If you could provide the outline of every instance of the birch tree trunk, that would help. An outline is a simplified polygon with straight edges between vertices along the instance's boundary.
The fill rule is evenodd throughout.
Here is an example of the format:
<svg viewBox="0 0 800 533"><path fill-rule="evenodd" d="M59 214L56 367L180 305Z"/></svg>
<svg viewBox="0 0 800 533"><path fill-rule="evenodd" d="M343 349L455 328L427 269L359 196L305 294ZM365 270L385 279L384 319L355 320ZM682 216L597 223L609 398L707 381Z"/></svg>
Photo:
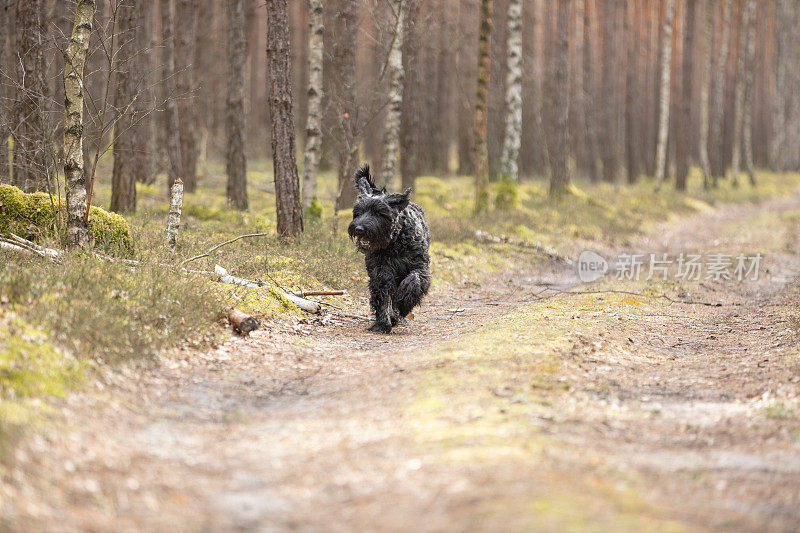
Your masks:
<svg viewBox="0 0 800 533"><path fill-rule="evenodd" d="M568 142L569 134L568 127L569 105L568 70L569 48L568 44L569 0L558 0L557 25L557 41L555 75L555 95L554 99L555 115L555 132L552 153L552 170L549 193L551 197L557 197L563 195L569 182L567 165L568 155Z"/></svg>
<svg viewBox="0 0 800 533"><path fill-rule="evenodd" d="M174 52L176 72L176 84L178 103L179 131L181 150L181 178L184 183L184 190L188 193L195 192L197 185L197 168L198 152L196 132L196 108L197 102L195 97L196 85L194 73L194 64L197 17L197 5L196 0L177 0L176 17L179 22L175 36Z"/></svg>
<svg viewBox="0 0 800 533"><path fill-rule="evenodd" d="M713 111L711 121L710 143L711 149L711 171L713 176L712 183L715 188L719 177L724 177L725 167L723 152L722 124L724 108L724 92L726 67L728 55L728 44L730 33L730 22L731 0L723 0L723 14L722 29L720 39L720 53L714 75Z"/></svg>
<svg viewBox="0 0 800 533"><path fill-rule="evenodd" d="M473 163L475 174L475 211L479 213L488 210L488 196L489 164L488 159L487 134L488 95L491 67L491 41L493 0L480 0L480 16L478 54L477 89L474 116L474 128Z"/></svg>
<svg viewBox="0 0 800 533"><path fill-rule="evenodd" d="M386 115L384 130L383 163L381 175L381 181L386 184L393 184L398 173L397 162L400 144L400 137L401 115L403 99L404 72L402 60L403 32L404 28L405 8L403 0L392 0L391 5L395 18L392 31L393 37L387 64L389 79L389 100Z"/></svg>
<svg viewBox="0 0 800 533"><path fill-rule="evenodd" d="M670 104L670 100L672 41L672 36L675 6L675 0L667 0L662 40L661 75L661 81L659 93L659 102L660 106L658 136L656 155L656 166L655 187L656 191L660 190L665 178Z"/></svg>
<svg viewBox="0 0 800 533"><path fill-rule="evenodd" d="M228 85L226 108L226 140L227 144L226 159L227 184L226 189L228 204L239 210L248 210L248 203L245 149L244 145L245 127L244 102L245 64L247 55L244 28L244 0L228 0L227 13Z"/></svg>
<svg viewBox="0 0 800 533"><path fill-rule="evenodd" d="M163 44L162 51L162 75L165 97L165 107L163 115L163 129L165 136L168 161L167 173L168 177L168 191L171 191L172 187L176 180L181 179L182 174L181 165L182 161L179 131L179 121L177 105L177 91L175 78L174 29L172 9L172 0L160 0L162 35Z"/></svg>
<svg viewBox="0 0 800 533"><path fill-rule="evenodd" d="M590 177L593 182L600 182L602 175L602 158L598 138L598 118L597 107L593 97L596 93L595 62L594 52L595 48L594 34L591 22L591 7L595 4L590 0L584 0L583 33L583 53L582 62L584 87L583 96L584 101L583 106L586 113L587 132L586 133L590 159Z"/></svg>
<svg viewBox="0 0 800 533"><path fill-rule="evenodd" d="M501 164L501 173L515 181L519 179L518 157L521 144L522 124L522 12L522 0L509 0L507 15L507 68L505 104L506 102L505 135L502 149Z"/></svg>
<svg viewBox="0 0 800 533"><path fill-rule="evenodd" d="M712 62L712 52L713 48L712 37L714 26L714 0L705 0L705 12L704 27L701 32L705 40L705 46L704 59L701 76L700 115L699 155L703 179L704 189L709 190L711 182L711 174L708 149L709 137L709 104L710 78Z"/></svg>
<svg viewBox="0 0 800 533"><path fill-rule="evenodd" d="M272 125L272 150L276 197L277 231L280 238L290 239L299 235L303 229L299 184L295 155L295 135L292 105L289 28L287 13L287 0L268 0L266 5L267 9L267 47L266 45L269 108Z"/></svg>
<svg viewBox="0 0 800 533"><path fill-rule="evenodd" d="M67 210L67 241L69 246L86 247L92 240L85 219L86 207L86 193L82 145L83 139L83 105L84 68L88 50L95 9L95 0L78 0L75 9L75 20L69 43L64 55L65 62L64 79L65 107L64 132L64 167Z"/></svg>
<svg viewBox="0 0 800 533"><path fill-rule="evenodd" d="M737 58L737 65L735 91L734 122L732 164L732 185L737 187L740 169L742 144L746 98L747 59L749 42L751 20L754 16L755 3L751 0L746 0L744 7L739 34L739 44Z"/></svg>
<svg viewBox="0 0 800 533"><path fill-rule="evenodd" d="M675 139L676 151L676 190L685 191L691 160L691 140L693 132L693 125L691 121L691 110L694 64L695 21L697 13L697 0L687 0L684 7L682 74L682 93L680 103L680 114L678 126L678 134Z"/></svg>
<svg viewBox="0 0 800 533"><path fill-rule="evenodd" d="M13 156L13 172L12 183L26 192L31 192L46 189L48 168L47 153L47 133L44 129L45 95L46 88L44 80L42 30L42 0L26 0L16 2L16 45L14 50L16 79L15 78L14 125L12 133L14 143Z"/></svg>
<svg viewBox="0 0 800 533"><path fill-rule="evenodd" d="M308 111L306 127L306 145L304 153L303 185L302 190L304 207L308 207L316 196L319 165L321 156L322 130L323 69L324 57L324 33L323 0L307 0L309 12L309 54Z"/></svg>
<svg viewBox="0 0 800 533"><path fill-rule="evenodd" d="M402 190L415 186L416 177L419 171L419 141L418 143L420 107L419 103L422 93L420 81L420 33L417 27L420 9L420 0L404 0L406 13L404 27L403 49L402 53L405 73L403 108L401 115L401 129L400 133L401 153L400 163L401 169Z"/></svg>
<svg viewBox="0 0 800 533"><path fill-rule="evenodd" d="M135 49L134 32L140 31L137 14L139 8L137 1L121 1L117 6L117 25L116 30L120 35L121 45L117 54L118 66L116 70L116 86L114 105L118 114L114 126L112 189L110 209L115 212L133 212L136 208L136 189L135 160L137 151L134 141L134 117L135 77L136 72L134 67L139 51Z"/></svg>

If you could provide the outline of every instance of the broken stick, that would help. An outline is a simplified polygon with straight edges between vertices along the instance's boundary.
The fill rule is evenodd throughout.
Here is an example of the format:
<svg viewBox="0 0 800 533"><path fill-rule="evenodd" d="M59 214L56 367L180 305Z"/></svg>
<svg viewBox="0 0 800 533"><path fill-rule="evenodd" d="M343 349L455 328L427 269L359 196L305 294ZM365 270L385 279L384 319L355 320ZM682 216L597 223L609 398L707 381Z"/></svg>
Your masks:
<svg viewBox="0 0 800 533"><path fill-rule="evenodd" d="M236 332L246 337L250 332L260 328L260 321L255 317L235 308L230 308L227 313L227 317L231 325Z"/></svg>

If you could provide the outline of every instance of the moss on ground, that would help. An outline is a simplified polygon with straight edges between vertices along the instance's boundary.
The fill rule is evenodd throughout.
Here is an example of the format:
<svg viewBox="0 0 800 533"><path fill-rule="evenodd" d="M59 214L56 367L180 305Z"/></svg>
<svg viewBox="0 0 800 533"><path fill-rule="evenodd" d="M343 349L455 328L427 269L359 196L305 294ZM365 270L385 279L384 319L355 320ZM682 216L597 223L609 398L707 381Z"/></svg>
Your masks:
<svg viewBox="0 0 800 533"><path fill-rule="evenodd" d="M64 219L60 213L61 199L54 197L42 192L28 194L11 185L0 184L0 235L8 235L12 233L35 241L63 240ZM133 243L130 225L123 216L109 212L93 205L90 210L89 228L96 245L110 252L133 252Z"/></svg>

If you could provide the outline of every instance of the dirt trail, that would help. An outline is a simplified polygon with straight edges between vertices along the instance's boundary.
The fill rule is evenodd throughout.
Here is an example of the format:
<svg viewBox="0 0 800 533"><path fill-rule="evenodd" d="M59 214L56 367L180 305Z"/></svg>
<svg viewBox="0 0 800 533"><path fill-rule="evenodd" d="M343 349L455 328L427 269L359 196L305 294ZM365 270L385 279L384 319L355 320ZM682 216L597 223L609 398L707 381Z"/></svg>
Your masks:
<svg viewBox="0 0 800 533"><path fill-rule="evenodd" d="M758 283L702 282L674 288L680 299L724 303L719 307L676 304L652 298L598 300L596 310L577 305L573 296L540 291L576 285L575 273L562 264L537 264L526 272L500 276L490 287L435 289L411 325L390 336L366 333L362 322L342 320L328 325L274 324L244 340L232 339L210 353L180 352L166 357L155 369L107 371L93 391L72 395L53 416L54 423L24 442L18 451L11 520L19 529L192 531L201 530L465 530L660 529L793 530L800 521L800 429L797 412L800 377L795 329L788 319L792 281L798 273L798 197L751 206L726 207L667 225L635 243L633 249L673 253L715 250L731 253L763 251L768 272ZM508 391L472 378L448 390L444 378L461 362L445 348L467 335L480 340L483 325L502 324L508 314L529 307L537 295L555 294L547 301L556 308L592 317L569 328L568 347L549 350L560 362L554 378L565 384L530 396L531 369L465 367L467 377L487 375L508 384ZM475 417L457 407L472 386L481 392L481 407L514 418L471 438L427 435L432 427L471 428ZM428 427L408 407L442 389L452 391L452 406L444 405ZM534 328L539 315L533 314L513 327ZM643 282L623 287L636 293L650 286Z"/></svg>

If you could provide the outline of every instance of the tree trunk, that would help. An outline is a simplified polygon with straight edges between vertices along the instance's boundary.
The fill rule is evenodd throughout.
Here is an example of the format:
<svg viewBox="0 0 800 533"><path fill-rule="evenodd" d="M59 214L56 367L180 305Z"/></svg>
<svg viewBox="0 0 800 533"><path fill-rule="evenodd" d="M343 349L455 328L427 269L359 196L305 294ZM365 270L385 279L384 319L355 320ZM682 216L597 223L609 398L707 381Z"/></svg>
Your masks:
<svg viewBox="0 0 800 533"><path fill-rule="evenodd" d="M267 0L267 47L266 45L269 108L272 126L272 150L276 197L277 229L280 238L289 239L297 236L302 232L303 228L298 175L295 157L295 135L292 105L289 34L289 28L287 14L287 0Z"/></svg>
<svg viewBox="0 0 800 533"><path fill-rule="evenodd" d="M637 80L638 75L639 27L637 14L641 7L639 2L630 2L625 13L627 44L626 85L625 108L625 143L627 182L632 184L637 181L640 173L639 162L638 144L640 140L640 126L637 122L635 110L639 100Z"/></svg>
<svg viewBox="0 0 800 533"><path fill-rule="evenodd" d="M336 85L335 93L329 96L335 103L336 122L338 130L335 135L339 140L339 147L337 193L334 206L333 233L337 231L338 212L345 205L351 205L355 198L355 188L353 180L353 173L357 164L358 147L356 130L357 110L355 87L356 79L356 42L352 37L357 31L356 0L341 0L338 10L335 15L337 28L333 62L335 72L333 77Z"/></svg>
<svg viewBox="0 0 800 533"><path fill-rule="evenodd" d="M522 0L509 0L507 15L507 54L508 70L506 80L506 90L505 101L506 105L505 134L502 150L501 163L501 173L517 182L519 178L518 156L521 144L522 118Z"/></svg>
<svg viewBox="0 0 800 533"><path fill-rule="evenodd" d="M569 15L569 0L558 0L557 27L557 43L555 73L555 96L554 100L555 114L555 131L552 152L552 172L549 191L551 197L557 197L564 193L569 182L568 170L567 165L569 145L568 117L569 113L568 71L569 47L568 35Z"/></svg>
<svg viewBox="0 0 800 533"><path fill-rule="evenodd" d="M787 75L790 44L792 32L790 24L791 16L791 6L794 0L778 0L777 11L775 47L776 49L774 102L772 112L772 137L770 147L770 167L775 171L780 172L784 170L785 162L787 99L787 92L789 88Z"/></svg>
<svg viewBox="0 0 800 533"><path fill-rule="evenodd" d="M16 95L14 104L15 112L12 134L14 142L12 183L27 192L47 189L49 172L47 155L48 147L48 134L45 128L45 115L46 90L43 75L44 71L42 33L42 0L28 0L16 2L16 45L14 53L17 58L15 62L16 77L15 82Z"/></svg>
<svg viewBox="0 0 800 533"><path fill-rule="evenodd" d="M587 129L586 133L590 162L590 177L593 182L600 181L602 174L602 158L599 146L598 135L598 107L594 99L596 93L595 68L595 42L590 9L593 4L590 0L584 0L583 32L583 56L582 60L584 88L583 94L584 102L583 106L586 116Z"/></svg>
<svg viewBox="0 0 800 533"><path fill-rule="evenodd" d="M732 165L732 184L737 187L742 155L742 145L750 142L750 133L744 130L750 128L749 109L750 105L748 94L751 46L754 51L754 28L755 4L754 0L745 0L739 35L739 45L737 54L737 69L735 91L734 126ZM747 161L748 149L745 145L745 166L750 177L751 183L755 183L754 173L752 167L752 146L749 151L750 161Z"/></svg>
<svg viewBox="0 0 800 533"><path fill-rule="evenodd" d="M383 162L381 176L381 181L387 185L395 183L395 179L398 171L397 162L400 144L400 131L403 96L404 76L402 57L402 51L404 32L405 7L403 0L392 0L391 5L395 18L392 31L393 37L387 64L389 80L389 95L384 128Z"/></svg>
<svg viewBox="0 0 800 533"><path fill-rule="evenodd" d="M704 189L709 189L711 182L711 174L708 149L709 137L709 104L710 78L713 52L712 35L714 27L714 0L704 0L705 4L705 18L703 22L705 26L701 32L705 39L705 44L704 61L702 71L700 106L700 121L699 152L701 167L703 178Z"/></svg>
<svg viewBox="0 0 800 533"><path fill-rule="evenodd" d="M226 189L228 204L239 210L248 210L246 163L244 142L245 130L244 100L245 64L247 55L244 28L244 0L228 0L227 10L228 83L226 117L226 139L227 143L226 158L227 185Z"/></svg>
<svg viewBox="0 0 800 533"><path fill-rule="evenodd" d="M119 3L117 7L117 31L120 35L120 47L117 54L116 83L114 106L118 115L115 119L114 127L112 189L110 209L115 212L133 212L136 208L136 178L134 162L136 158L134 105L135 86L137 82L135 65L139 52L136 48L136 40L131 38L140 30L137 14L139 7L138 2L127 0Z"/></svg>
<svg viewBox="0 0 800 533"><path fill-rule="evenodd" d="M673 23L675 7L675 0L667 0L666 11L662 38L661 77L659 95L660 112L659 117L658 137L656 153L656 166L655 187L658 192L665 178L666 170L668 128L669 124L671 72L672 40Z"/></svg>
<svg viewBox="0 0 800 533"><path fill-rule="evenodd" d="M309 70L308 93L308 113L306 127L306 145L304 155L303 188L303 206L308 207L316 196L319 166L321 155L322 133L323 68L324 58L324 33L323 0L307 0L309 12L309 55L308 64Z"/></svg>
<svg viewBox="0 0 800 533"><path fill-rule="evenodd" d="M618 84L621 63L616 45L616 41L619 36L615 30L619 0L608 0L603 3L602 16L602 75L602 103L600 107L603 127L602 159L603 165L603 180L609 182L615 182L619 171L619 155L618 151L619 141L618 123L619 117L617 111Z"/></svg>
<svg viewBox="0 0 800 533"><path fill-rule="evenodd" d="M684 14L682 72L682 94L680 104L680 112L678 134L675 139L676 151L676 189L680 191L686 190L687 179L691 161L691 140L693 133L693 126L691 122L691 113L692 91L693 87L695 23L697 12L697 0L687 0L684 6Z"/></svg>
<svg viewBox="0 0 800 533"><path fill-rule="evenodd" d="M135 1L136 16L135 25L133 29L136 37L135 41L137 49L130 70L134 81L135 93L134 111L136 118L136 122L133 127L133 174L138 182L148 184L155 183L155 134L153 120L153 108L154 94L152 86L152 73L155 66L153 59L152 26L154 2L147 2Z"/></svg>
<svg viewBox="0 0 800 533"><path fill-rule="evenodd" d="M419 101L422 95L420 84L420 33L417 25L420 11L420 0L404 0L406 10L402 56L405 76L403 106L401 117L401 127L400 132L401 154L400 162L401 168L402 189L413 188L419 169L419 148L418 137L420 108Z"/></svg>
<svg viewBox="0 0 800 533"><path fill-rule="evenodd" d="M179 130L181 149L181 176L184 183L185 192L190 193L195 192L197 185L197 163L198 157L196 131L196 94L194 60L194 51L196 39L197 11L197 5L195 0L177 0L176 17L179 22L175 36L175 52L176 84L178 103ZM209 73L201 73L203 77Z"/></svg>
<svg viewBox="0 0 800 533"><path fill-rule="evenodd" d="M7 103L8 94L7 83L0 83L0 184L10 183L8 137L9 139L9 121ZM9 49L8 36L10 26L8 18L9 14L8 12L9 8L8 2L2 2L0 5L0 69L6 70L7 66L7 54Z"/></svg>
<svg viewBox="0 0 800 533"><path fill-rule="evenodd" d="M182 179L182 163L177 102L177 91L175 77L175 47L174 28L172 10L172 0L160 0L162 32L163 45L162 50L162 76L164 87L165 107L163 115L163 129L165 136L168 161L168 191L171 191L173 185L177 179Z"/></svg>
<svg viewBox="0 0 800 533"><path fill-rule="evenodd" d="M732 156L732 185L737 187L740 169L743 127L745 110L746 68L746 61L750 20L753 16L754 4L750 0L746 0L744 5L739 32L739 42L737 54L737 64L735 88L734 121Z"/></svg>
<svg viewBox="0 0 800 533"><path fill-rule="evenodd" d="M474 128L473 165L475 173L475 212L482 212L488 210L488 194L489 164L488 159L487 134L488 95L491 67L491 40L493 0L480 0L480 14L478 58L477 88L474 115Z"/></svg>
<svg viewBox="0 0 800 533"><path fill-rule="evenodd" d="M723 149L722 125L724 106L724 92L726 67L728 54L728 45L730 29L730 22L731 0L723 0L723 19L720 40L720 52L714 78L713 111L711 121L710 143L711 149L711 170L713 177L712 183L715 187L719 177L724 177L725 168Z"/></svg>
<svg viewBox="0 0 800 533"><path fill-rule="evenodd" d="M86 193L82 145L83 139L83 103L84 69L92 28L95 6L94 0L78 0L75 9L75 20L69 43L64 55L65 62L64 79L65 108L64 131L64 167L67 210L67 243L72 246L83 247L89 244L91 239L85 218L86 210Z"/></svg>
<svg viewBox="0 0 800 533"><path fill-rule="evenodd" d="M746 8L749 12L749 23L747 29L747 42L745 62L745 94L743 114L743 143L745 168L752 186L756 185L755 171L752 138L752 123L755 59L755 20L756 16L755 7L755 0L747 0L747 4Z"/></svg>

